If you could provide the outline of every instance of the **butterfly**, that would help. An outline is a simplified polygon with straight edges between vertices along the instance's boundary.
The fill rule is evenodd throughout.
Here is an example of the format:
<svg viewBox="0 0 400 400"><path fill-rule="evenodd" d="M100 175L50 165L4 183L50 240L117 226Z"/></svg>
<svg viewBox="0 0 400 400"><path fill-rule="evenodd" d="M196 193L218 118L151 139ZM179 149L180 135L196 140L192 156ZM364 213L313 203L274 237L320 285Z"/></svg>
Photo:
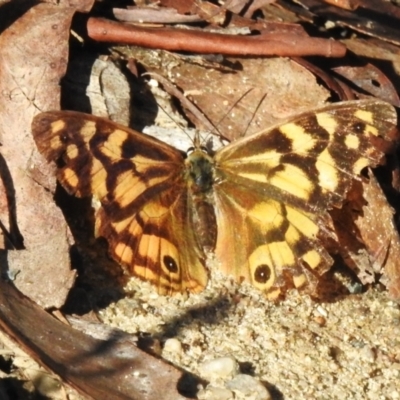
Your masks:
<svg viewBox="0 0 400 400"><path fill-rule="evenodd" d="M249 137L242 138L212 153L198 146L185 153L159 140L100 117L71 111L52 111L39 114L33 119L32 132L38 148L48 161L58 161L57 179L69 194L81 197L94 195L102 204L96 212L95 235L107 238L110 255L130 274L151 282L162 295L186 291L201 292L207 284L206 252L213 249L219 269L241 281L247 281L273 299L279 297L287 287L304 288L331 267L332 259L325 247L323 237L330 232L329 208L341 206L353 179L359 179L362 168L378 164L384 154L372 143L378 138L385 138L396 122L396 111L391 105L376 99L337 103L305 112Z"/></svg>

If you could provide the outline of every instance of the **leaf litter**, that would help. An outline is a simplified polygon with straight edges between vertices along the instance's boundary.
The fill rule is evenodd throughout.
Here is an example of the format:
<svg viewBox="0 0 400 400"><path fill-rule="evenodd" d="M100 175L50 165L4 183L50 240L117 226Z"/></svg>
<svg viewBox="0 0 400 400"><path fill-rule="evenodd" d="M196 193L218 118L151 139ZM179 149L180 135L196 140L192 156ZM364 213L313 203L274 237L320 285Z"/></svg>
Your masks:
<svg viewBox="0 0 400 400"><path fill-rule="evenodd" d="M332 291L332 299L318 302L306 295L293 291L279 304L267 302L260 293L245 285L240 286L213 270L209 286L202 294L170 298L160 297L148 284L132 279L125 288L125 295L112 295L105 301L110 305L99 313L103 321L138 336L141 343L150 334L156 351L174 364L191 372L200 386L199 398L216 398L217 393L238 398L242 395L229 380L217 379L209 385L202 378L201 366L210 360L231 357L239 362L240 371L248 376L253 375L263 384L273 398L306 398L315 397L356 399L383 396L394 399L400 397L396 384L400 372L399 335L399 306L376 284L363 294L348 295L354 285L354 277L335 268L326 275L326 281L337 281L342 290L341 295ZM312 74L289 59L254 59L238 60L243 70L234 74L224 73L202 67L189 68L187 63L176 59L163 66L159 56L168 60L168 55L151 50L147 52L160 67L151 69L146 60L134 53L127 56L139 60L140 68L164 73L187 93L226 136L242 134L245 111L251 113L266 93L261 109L267 111L254 119L249 130L265 126L268 118L277 118L302 107L307 108L325 101L329 94L315 80ZM102 286L87 294L91 307L103 306L107 284L95 279L93 284ZM95 268L94 275L98 274L97 259L90 251L82 258L86 268ZM33 86L39 94L30 102L42 109L47 109L46 101L40 99L40 88ZM235 109L231 104L250 87L254 88ZM44 182L52 172L46 171L34 177L35 181ZM393 263L388 277L395 281L399 271ZM221 115L237 113L224 121L225 129L218 126ZM155 99L149 102L142 101L149 116ZM56 85L52 84L44 93L53 95ZM94 276L89 272L84 272L86 279ZM224 84L212 86L217 80ZM119 268L111 262L110 269ZM140 95L135 102L142 103ZM233 66L238 61L232 59ZM142 88L142 83L134 82ZM151 91L146 94L151 99ZM46 185L55 185L49 181Z"/></svg>

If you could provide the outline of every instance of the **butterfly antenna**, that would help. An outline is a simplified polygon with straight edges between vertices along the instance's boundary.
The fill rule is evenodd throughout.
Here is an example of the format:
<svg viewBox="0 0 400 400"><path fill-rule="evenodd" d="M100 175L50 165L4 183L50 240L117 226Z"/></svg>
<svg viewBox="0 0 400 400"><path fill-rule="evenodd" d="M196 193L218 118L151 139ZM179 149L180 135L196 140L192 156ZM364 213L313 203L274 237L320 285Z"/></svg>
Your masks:
<svg viewBox="0 0 400 400"><path fill-rule="evenodd" d="M165 90L172 96L178 99L180 102L205 128L211 132L217 132L222 138L222 134L218 130L214 124L208 119L200 109L196 106L176 87L172 83L162 76L156 73L145 72L142 76L149 76L155 79L162 84ZM199 137L199 133L197 132L194 140L193 141L195 146L201 146L202 144ZM161 109L169 115L164 108L159 105ZM208 139L209 135L202 141L204 143ZM185 134L189 135L185 130ZM184 130L182 127L179 128Z"/></svg>
<svg viewBox="0 0 400 400"><path fill-rule="evenodd" d="M236 107L239 102L253 90L253 88L250 88L240 96L240 98L236 101L234 103L229 109L223 116L215 125L210 121L210 125L211 124L213 129L207 134L203 141L204 144L208 139L212 133L213 131L218 134L219 138L222 140L224 137L222 133L219 129L218 126L220 126L222 122L230 113L234 107Z"/></svg>
<svg viewBox="0 0 400 400"><path fill-rule="evenodd" d="M245 91L239 99L235 101L231 107L229 109L222 117L217 123L216 126L220 126L222 122L231 112L243 98L253 90L253 88L249 88L246 92Z"/></svg>
<svg viewBox="0 0 400 400"><path fill-rule="evenodd" d="M224 120L239 103L239 102L243 100L243 98L247 96L253 89L254 88L250 88L241 95L232 105L229 109L222 117L217 123L214 129L219 135L221 139L223 136L219 130L218 128ZM207 140L210 134L206 136L205 140ZM252 119L249 124L250 126L251 121L252 121L254 117L253 115ZM246 130L246 132L248 128L247 126ZM262 102L263 98L261 101Z"/></svg>
<svg viewBox="0 0 400 400"><path fill-rule="evenodd" d="M261 98L247 126L246 129L241 136L242 137L246 136L246 134L257 113L261 105L265 98L266 98L267 94L264 94Z"/></svg>
<svg viewBox="0 0 400 400"><path fill-rule="evenodd" d="M224 137L223 136L217 127L221 125L221 124L224 120L231 112L253 89L254 88L250 88L242 94L232 105L229 109L218 122L216 125L215 130L219 133L220 137ZM246 129L244 133L245 134L248 128L254 118L254 114ZM257 107L256 112L265 97L266 96L264 96L261 101ZM207 135L206 140L208 137Z"/></svg>
<svg viewBox="0 0 400 400"><path fill-rule="evenodd" d="M193 140L191 136L189 134L180 123L176 121L168 111L162 105L157 103L158 107L170 118L170 120L174 122L178 128L179 129L193 142L195 147L196 138Z"/></svg>
<svg viewBox="0 0 400 400"><path fill-rule="evenodd" d="M220 132L218 128L224 120L231 112L253 89L254 88L250 88L242 94L232 105L229 109L217 123L214 127L214 131L217 132L220 138L223 138L223 136L221 132ZM264 95L257 107L254 114L253 114L252 118L249 123L243 136L244 136L254 118L255 115L257 111L265 97L265 95ZM205 137L204 142L209 138L210 134L210 133Z"/></svg>
<svg viewBox="0 0 400 400"><path fill-rule="evenodd" d="M194 138L188 133L184 127L176 121L174 119L172 116L162 105L158 104L158 105L163 112L171 119L171 121L175 122L177 127L189 138L192 143L194 148L197 149L203 146L203 143L206 141L201 141L200 136L199 130L195 130L195 134ZM206 138L207 139L208 135Z"/></svg>

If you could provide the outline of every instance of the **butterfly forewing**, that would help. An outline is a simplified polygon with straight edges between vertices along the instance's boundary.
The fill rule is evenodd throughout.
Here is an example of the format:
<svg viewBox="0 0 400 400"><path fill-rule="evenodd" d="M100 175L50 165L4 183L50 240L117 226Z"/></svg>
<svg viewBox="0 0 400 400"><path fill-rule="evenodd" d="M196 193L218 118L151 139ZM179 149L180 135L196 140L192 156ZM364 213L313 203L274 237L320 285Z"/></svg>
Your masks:
<svg viewBox="0 0 400 400"><path fill-rule="evenodd" d="M102 204L96 215L96 234L108 239L111 255L131 273L155 284L160 293L167 294L188 290L197 292L203 289L207 281L207 274L204 266L203 253L196 240L188 206L187 188L183 178L184 159L181 152L158 140L105 119L77 112L47 112L36 116L33 122L32 131L38 147L48 160L61 160L57 176L60 182L70 194L81 196L95 195Z"/></svg>
<svg viewBox="0 0 400 400"><path fill-rule="evenodd" d="M312 212L319 208L327 208L336 203L340 204L351 180L357 177L363 167L377 164L382 157L382 153L371 145L371 136L379 135L384 136L393 126L396 121L395 109L387 103L371 100L339 103L299 115L285 122L247 138L235 142L219 151L216 156L216 167L218 175L240 180L241 184L263 191L267 190L269 196L283 198L293 205Z"/></svg>
<svg viewBox="0 0 400 400"><path fill-rule="evenodd" d="M82 113L66 111L62 112L55 112L40 113L34 120L32 130L38 147L48 160L59 160L62 155L64 165L59 169L58 178L72 195L88 196L93 194L101 200L106 196L114 199L119 197L124 204L129 201L129 194L135 198L145 192L147 188L168 180L175 175L181 173L183 156L179 151L156 139L134 131L105 119Z"/></svg>

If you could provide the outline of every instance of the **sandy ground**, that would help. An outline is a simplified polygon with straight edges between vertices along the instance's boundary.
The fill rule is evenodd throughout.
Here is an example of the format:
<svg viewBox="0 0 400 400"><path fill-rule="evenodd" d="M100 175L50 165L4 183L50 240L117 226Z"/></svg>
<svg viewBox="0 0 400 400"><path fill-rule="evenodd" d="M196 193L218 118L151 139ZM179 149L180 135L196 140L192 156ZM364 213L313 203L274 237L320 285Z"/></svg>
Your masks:
<svg viewBox="0 0 400 400"><path fill-rule="evenodd" d="M388 299L386 293L375 287L361 294L347 295L330 302L316 302L306 295L293 290L278 304L267 301L261 293L246 285L238 285L217 273L213 274L209 287L203 293L185 298L181 296L170 298L158 296L151 286L133 279L127 297L100 313L104 321L132 333L147 332L158 338L162 347L168 338L178 339L172 348L162 350L162 355L176 365L200 377L204 374L201 367L207 361L226 356L232 357L238 361L242 372L252 375L262 382L269 390L274 399L400 399L400 308L398 304ZM217 374L212 386L224 387L226 381Z"/></svg>

